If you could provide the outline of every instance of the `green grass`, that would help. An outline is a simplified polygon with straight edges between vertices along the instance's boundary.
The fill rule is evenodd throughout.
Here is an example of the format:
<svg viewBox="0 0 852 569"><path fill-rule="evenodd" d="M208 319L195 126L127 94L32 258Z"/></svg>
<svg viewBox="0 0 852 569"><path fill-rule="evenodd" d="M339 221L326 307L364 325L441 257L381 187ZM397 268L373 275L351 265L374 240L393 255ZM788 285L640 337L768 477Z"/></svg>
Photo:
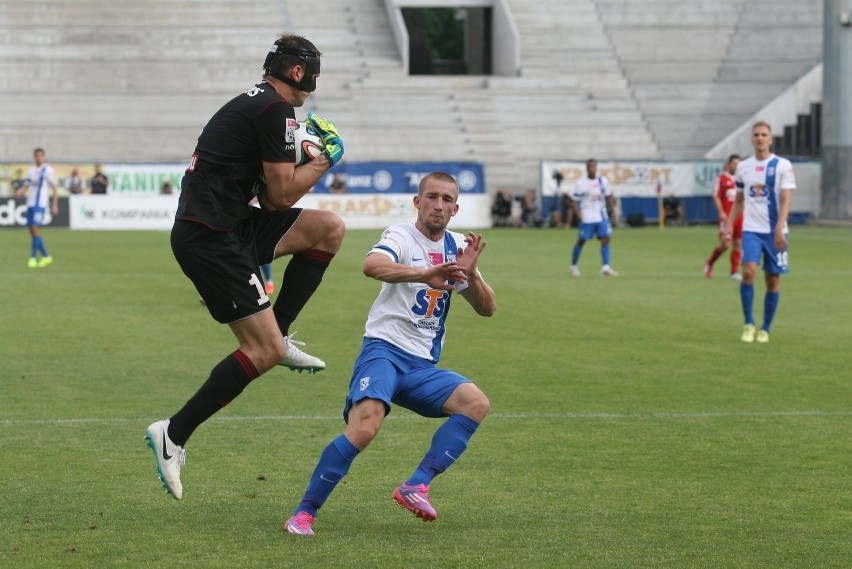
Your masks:
<svg viewBox="0 0 852 569"><path fill-rule="evenodd" d="M580 262L584 277L569 278L567 268L574 230L490 230L480 269L498 293L498 315L479 319L465 303L455 303L442 364L475 380L492 401L492 411L458 464L435 481L431 495L440 520L426 525L391 502L389 493L418 463L438 423L395 408L374 444L361 455L320 514L313 540L290 536L279 529L301 496L321 449L343 429L340 414L365 317L379 286L359 272L364 253L380 232L350 231L323 284L295 326L309 351L327 360L328 370L313 377L277 369L252 384L240 398L199 429L189 445L182 502L164 495L143 437L148 422L172 414L201 384L212 366L235 347L228 328L214 323L172 258L166 233L44 231L55 264L47 269L26 269L29 238L25 231L0 231L0 359L0 486L0 567L603 567L822 568L851 566L852 387L850 383L852 234L847 228L793 227L790 275L783 278L781 302L769 345L740 344L741 319L736 282L702 277L701 265L715 242L714 227L617 230L613 240L613 263L621 278L601 279L597 243L589 243ZM757 284L757 316L762 313L763 284Z"/></svg>

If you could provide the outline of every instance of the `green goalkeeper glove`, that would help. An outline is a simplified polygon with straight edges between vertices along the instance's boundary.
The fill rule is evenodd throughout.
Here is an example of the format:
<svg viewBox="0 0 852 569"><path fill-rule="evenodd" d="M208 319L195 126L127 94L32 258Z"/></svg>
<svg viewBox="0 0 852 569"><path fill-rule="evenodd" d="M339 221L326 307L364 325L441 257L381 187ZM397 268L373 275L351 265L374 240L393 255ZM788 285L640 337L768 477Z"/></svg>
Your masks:
<svg viewBox="0 0 852 569"><path fill-rule="evenodd" d="M323 154L332 166L339 162L343 155L344 151L344 144L335 126L332 122L317 115L312 112L307 116L307 121L317 132L322 139L325 147Z"/></svg>

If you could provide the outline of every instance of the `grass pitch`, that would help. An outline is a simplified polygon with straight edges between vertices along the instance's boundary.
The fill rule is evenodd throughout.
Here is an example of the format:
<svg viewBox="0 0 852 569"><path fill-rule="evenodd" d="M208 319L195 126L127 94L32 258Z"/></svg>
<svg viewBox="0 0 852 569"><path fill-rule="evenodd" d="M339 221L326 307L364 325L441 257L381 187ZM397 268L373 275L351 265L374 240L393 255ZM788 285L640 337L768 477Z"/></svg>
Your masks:
<svg viewBox="0 0 852 569"><path fill-rule="evenodd" d="M391 502L390 491L416 467L438 423L395 408L373 445L359 457L317 518L315 538L292 537L279 529L300 498L322 448L342 430L341 410L366 315L380 285L360 274L363 256L380 231L351 231L320 288L294 328L329 368L315 377L276 369L252 384L241 397L199 429L188 446L182 502L164 495L143 433L151 421L171 415L201 384L212 366L235 347L229 329L212 321L171 255L166 232L77 232L45 229L45 242L57 262L45 269L27 269L29 238L25 231L0 231L1 411L0 566L5 567L687 567L850 567L852 514L852 388L850 384L852 232L845 228L793 227L790 275L783 277L781 301L769 345L742 345L738 284L721 277L705 280L701 268L716 240L714 227L616 230L612 260L621 277L600 278L598 243L588 242L580 262L582 278L567 276L574 230L489 230L480 268L497 293L499 311L493 319L478 318L460 298L454 302L442 364L472 378L492 400L492 411L457 464L433 483L431 496L440 518L427 525ZM756 313L762 315L763 282L756 287ZM278 282L284 263L273 264ZM723 276L727 255L716 267Z"/></svg>

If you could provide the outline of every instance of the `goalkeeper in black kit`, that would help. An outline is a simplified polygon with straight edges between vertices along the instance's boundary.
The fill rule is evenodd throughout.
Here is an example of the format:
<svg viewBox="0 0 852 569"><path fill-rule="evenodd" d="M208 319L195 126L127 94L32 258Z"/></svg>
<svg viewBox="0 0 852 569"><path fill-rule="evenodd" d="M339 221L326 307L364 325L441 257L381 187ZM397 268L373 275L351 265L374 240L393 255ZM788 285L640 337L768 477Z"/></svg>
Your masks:
<svg viewBox="0 0 852 569"><path fill-rule="evenodd" d="M289 328L320 283L344 236L345 226L336 213L293 207L343 155L344 144L334 124L312 113L306 121L321 135L324 145L323 155L297 168L294 134L297 124L294 108L302 106L318 84L321 52L309 41L301 36L283 35L272 45L263 64L263 80L225 104L204 127L183 179L170 245L181 268L194 285L214 320L229 325L239 346L213 367L206 381L177 413L148 427L146 437L156 459L158 473L168 494L177 499L182 499L181 469L185 460L184 446L195 429L242 392L256 378L277 365L300 371L316 372L325 368L325 362L300 350ZM258 266L285 255L293 255L284 272L280 291L274 305L266 294Z"/></svg>

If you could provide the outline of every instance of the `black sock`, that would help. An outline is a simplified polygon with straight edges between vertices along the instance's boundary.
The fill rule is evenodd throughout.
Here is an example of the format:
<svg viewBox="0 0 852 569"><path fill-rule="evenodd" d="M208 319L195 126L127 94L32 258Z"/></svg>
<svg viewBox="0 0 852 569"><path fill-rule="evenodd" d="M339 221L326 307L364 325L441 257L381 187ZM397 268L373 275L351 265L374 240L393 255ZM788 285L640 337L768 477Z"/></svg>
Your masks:
<svg viewBox="0 0 852 569"><path fill-rule="evenodd" d="M273 311L280 329L283 335L289 335L289 328L316 289L322 280L324 274L335 254L313 249L305 252L294 254L285 270L280 291L273 307Z"/></svg>
<svg viewBox="0 0 852 569"><path fill-rule="evenodd" d="M168 434L173 443L178 445L183 446L198 426L239 395L248 384L259 375L254 365L246 355L238 349L220 362L213 368L208 379L189 401L170 420Z"/></svg>

